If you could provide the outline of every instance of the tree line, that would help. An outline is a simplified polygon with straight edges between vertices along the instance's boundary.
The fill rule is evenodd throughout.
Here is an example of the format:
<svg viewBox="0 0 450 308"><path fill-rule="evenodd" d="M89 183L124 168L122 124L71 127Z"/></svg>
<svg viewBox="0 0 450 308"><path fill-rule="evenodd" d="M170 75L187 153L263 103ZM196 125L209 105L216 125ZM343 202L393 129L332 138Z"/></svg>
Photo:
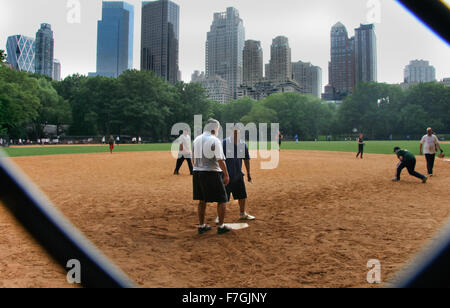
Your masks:
<svg viewBox="0 0 450 308"><path fill-rule="evenodd" d="M227 123L280 123L281 132L287 138L298 135L301 140L313 140L321 135L350 135L356 132L362 132L372 139L385 139L392 134L414 135L422 133L427 126L431 126L440 133L450 132L450 88L438 83L419 84L403 91L400 86L376 83L361 83L349 97L339 106L328 104L313 96L294 93L282 93L274 94L260 101L245 98L223 105L208 99L204 89L197 83L178 83L172 86L152 72L132 70L124 72L119 78L91 77L72 75L59 82L53 81L44 76L11 70L0 65L0 135L7 135L13 138L31 139L44 137L44 127L48 124L56 125L61 133L70 136L141 136L151 142L165 142L174 138L170 134L172 125L181 122L187 123L193 127L194 115L202 115L204 121L211 117L218 119L223 125ZM67 128L63 133L62 127Z"/></svg>

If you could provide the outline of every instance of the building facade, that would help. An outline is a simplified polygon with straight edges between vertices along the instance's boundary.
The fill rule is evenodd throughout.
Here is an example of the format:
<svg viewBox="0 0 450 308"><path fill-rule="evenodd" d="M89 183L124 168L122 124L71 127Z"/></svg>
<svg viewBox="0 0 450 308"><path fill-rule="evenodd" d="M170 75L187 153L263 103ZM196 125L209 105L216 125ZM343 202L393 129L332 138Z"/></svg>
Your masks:
<svg viewBox="0 0 450 308"><path fill-rule="evenodd" d="M35 72L35 39L21 35L16 35L8 37L7 42L6 48L7 56L7 61L13 69L33 73Z"/></svg>
<svg viewBox="0 0 450 308"><path fill-rule="evenodd" d="M263 74L263 52L260 41L248 40L245 43L243 54L243 79L242 83L245 85L252 86L258 82L262 81L264 77Z"/></svg>
<svg viewBox="0 0 450 308"><path fill-rule="evenodd" d="M413 60L405 67L404 72L404 82L409 84L413 83L417 83L428 82L436 81L436 72L434 67L429 64L429 61L419 60Z"/></svg>
<svg viewBox="0 0 450 308"><path fill-rule="evenodd" d="M199 83L205 90L208 99L221 103L221 104L225 104L232 100L233 96L229 87L229 82L217 75L212 76L207 78L203 71L201 74L197 70L192 76L191 82Z"/></svg>
<svg viewBox="0 0 450 308"><path fill-rule="evenodd" d="M242 84L243 70L243 54L245 39L245 29L243 24L243 20L239 17L239 13L237 9L230 7L225 12L215 13L210 30L207 34L206 49L206 78L218 76L227 81L233 99L237 97L237 88Z"/></svg>
<svg viewBox="0 0 450 308"><path fill-rule="evenodd" d="M302 93L306 94L310 94L315 96L321 99L322 87L322 71L320 67L314 66L310 63L306 63L301 61L297 61L299 62L292 63L292 68L293 78L299 85L302 90Z"/></svg>
<svg viewBox="0 0 450 308"><path fill-rule="evenodd" d="M339 95L347 95L352 92L354 85L354 64L353 60L354 54L354 39L349 37L346 28L342 23L339 22L333 26L331 30L331 60L329 64L329 86L334 87L333 91L329 90L328 95L333 92Z"/></svg>
<svg viewBox="0 0 450 308"><path fill-rule="evenodd" d="M59 60L55 59L54 60L53 67L54 70L53 74L52 79L56 81L61 81L61 64Z"/></svg>
<svg viewBox="0 0 450 308"><path fill-rule="evenodd" d="M298 84L298 83L293 80L289 80L282 82L273 82L268 80L264 80L256 83L252 86L243 85L239 87L238 92L238 99L245 97L248 97L254 100L258 101L263 99L273 94L278 93L302 93L302 90Z"/></svg>
<svg viewBox="0 0 450 308"><path fill-rule="evenodd" d="M270 62L268 67L269 71L266 75L270 81L276 83L280 83L292 80L292 72L291 49L289 43L288 38L283 36L277 36L273 41L271 47L271 55Z"/></svg>
<svg viewBox="0 0 450 308"><path fill-rule="evenodd" d="M53 32L50 24L42 23L40 29L36 32L35 49L35 72L39 74L46 75L51 78L53 77L54 46Z"/></svg>
<svg viewBox="0 0 450 308"><path fill-rule="evenodd" d="M355 86L361 82L377 82L377 42L375 32L375 27L372 23L368 25L361 25L359 28L355 29L355 36L354 41L355 51L354 55L355 81Z"/></svg>
<svg viewBox="0 0 450 308"><path fill-rule="evenodd" d="M134 7L126 2L118 2L104 1L102 7L102 20L98 20L97 41L97 64L96 73L90 75L95 75L115 78L119 76L125 71L133 68L133 51L134 29Z"/></svg>
<svg viewBox="0 0 450 308"><path fill-rule="evenodd" d="M151 70L172 84L175 84L179 79L179 16L180 10L177 4L168 0L159 0L157 1L144 1L142 4L141 55L141 70Z"/></svg>
<svg viewBox="0 0 450 308"><path fill-rule="evenodd" d="M445 86L450 87L450 78L443 78L442 82Z"/></svg>

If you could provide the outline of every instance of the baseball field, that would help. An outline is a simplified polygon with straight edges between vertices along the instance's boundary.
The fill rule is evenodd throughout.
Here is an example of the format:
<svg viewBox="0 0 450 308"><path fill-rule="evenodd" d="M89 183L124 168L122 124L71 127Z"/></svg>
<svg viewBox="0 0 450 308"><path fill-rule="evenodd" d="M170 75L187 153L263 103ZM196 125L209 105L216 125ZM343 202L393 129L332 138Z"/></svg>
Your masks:
<svg viewBox="0 0 450 308"><path fill-rule="evenodd" d="M283 143L278 169L261 171L258 158L252 161L253 184L247 184L249 199L248 212L257 217L248 228L219 237L215 232L197 236L197 205L192 199L192 181L185 164L179 176L172 176L175 162L168 150L171 145L120 145L112 156L106 146L8 148L7 152L15 163L44 191L60 211L65 215L101 250L139 285L145 287L345 287L374 287L366 282L368 260L378 259L381 264L383 283L387 281L433 237L450 216L448 189L450 185L450 161L436 159L436 174L426 185L409 176L405 169L401 182L392 183L397 160L391 149L397 144L418 154L418 142L369 142L364 160L354 158L355 142ZM69 287L64 273L0 205L0 287ZM228 207L226 223L236 222L240 212L233 201ZM210 204L207 214L209 224L215 227L216 208ZM417 172L426 173L425 158L417 157ZM443 150L450 151L450 144L443 144Z"/></svg>

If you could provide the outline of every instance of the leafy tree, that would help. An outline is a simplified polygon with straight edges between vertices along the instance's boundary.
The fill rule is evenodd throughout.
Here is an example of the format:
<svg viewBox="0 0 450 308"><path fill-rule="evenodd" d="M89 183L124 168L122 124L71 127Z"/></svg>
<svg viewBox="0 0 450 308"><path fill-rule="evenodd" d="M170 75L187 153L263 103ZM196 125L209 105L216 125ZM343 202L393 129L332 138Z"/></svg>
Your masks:
<svg viewBox="0 0 450 308"><path fill-rule="evenodd" d="M1 50L0 48L0 63L2 63L6 62L7 56L7 55L4 50Z"/></svg>
<svg viewBox="0 0 450 308"><path fill-rule="evenodd" d="M0 66L0 125L3 131L7 129L9 134L13 137L24 134L24 125L33 121L37 118L40 106L40 102L38 96L38 83L36 79L31 78L24 72L16 71Z"/></svg>
<svg viewBox="0 0 450 308"><path fill-rule="evenodd" d="M33 122L34 126L35 136L39 138L44 137L44 127L48 124L52 124L57 126L57 132L59 132L62 124L70 124L71 118L71 112L69 103L58 95L57 91L53 87L51 82L44 78L38 79L38 97L40 101L40 106L38 110L38 115Z"/></svg>

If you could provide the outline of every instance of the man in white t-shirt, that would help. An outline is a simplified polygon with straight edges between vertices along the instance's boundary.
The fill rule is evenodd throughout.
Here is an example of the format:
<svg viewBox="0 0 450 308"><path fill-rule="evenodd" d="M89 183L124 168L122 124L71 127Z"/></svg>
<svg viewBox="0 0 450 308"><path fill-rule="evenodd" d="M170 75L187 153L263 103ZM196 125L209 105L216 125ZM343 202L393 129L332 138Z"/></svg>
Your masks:
<svg viewBox="0 0 450 308"><path fill-rule="evenodd" d="M439 141L436 135L433 134L433 132L432 128L428 128L427 130L427 134L422 138L420 145L420 155L426 154L425 155L425 156L427 164L428 173L431 178L433 176L433 172L435 160L436 153L438 149L443 153L443 151L440 146Z"/></svg>
<svg viewBox="0 0 450 308"><path fill-rule="evenodd" d="M179 175L179 171L184 161L186 160L188 164L191 176L192 174L193 176L192 154L191 147L191 138L188 131L184 130L182 135L178 138L179 148L178 161L177 159L176 167L174 173L174 175Z"/></svg>
<svg viewBox="0 0 450 308"><path fill-rule="evenodd" d="M210 226L206 225L206 203L218 203L218 208L219 224L217 232L219 234L229 233L232 229L224 224L226 209L226 205L229 201L225 186L228 185L230 180L225 160L226 160L223 150L222 143L217 137L220 126L220 124L217 120L211 119L208 122L204 133L195 139L194 144L194 152L193 197L194 201L199 201L198 210L199 224L198 233L203 234L211 230Z"/></svg>

